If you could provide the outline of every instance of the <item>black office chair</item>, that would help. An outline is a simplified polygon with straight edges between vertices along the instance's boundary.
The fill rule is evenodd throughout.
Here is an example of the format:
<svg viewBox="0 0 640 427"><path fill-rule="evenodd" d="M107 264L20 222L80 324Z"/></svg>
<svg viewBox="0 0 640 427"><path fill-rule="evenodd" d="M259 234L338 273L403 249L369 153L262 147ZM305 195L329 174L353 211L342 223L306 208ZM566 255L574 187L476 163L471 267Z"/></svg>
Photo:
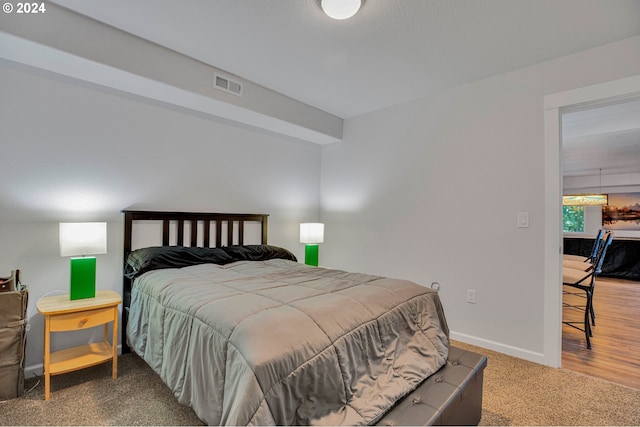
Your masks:
<svg viewBox="0 0 640 427"><path fill-rule="evenodd" d="M573 305L563 302L563 306L577 309L584 310L584 322L566 321L562 320L564 324L585 332L587 348L591 349L592 326L595 326L595 313L593 309L593 295L596 282L596 278L601 272L607 250L613 239L613 234L611 231L607 236L596 255L595 262L592 269L587 271L569 268L563 268L563 286L581 290L581 293L565 292L567 293L581 296L585 298L585 307ZM582 327L576 326L583 322Z"/></svg>

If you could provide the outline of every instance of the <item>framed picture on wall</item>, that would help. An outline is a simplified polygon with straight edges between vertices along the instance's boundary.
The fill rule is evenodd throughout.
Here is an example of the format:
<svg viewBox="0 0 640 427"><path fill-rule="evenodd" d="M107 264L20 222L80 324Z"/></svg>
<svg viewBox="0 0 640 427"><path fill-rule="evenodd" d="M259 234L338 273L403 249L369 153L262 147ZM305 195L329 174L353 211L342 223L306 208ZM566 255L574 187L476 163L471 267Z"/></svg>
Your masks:
<svg viewBox="0 0 640 427"><path fill-rule="evenodd" d="M603 228L613 230L635 230L640 231L640 193L625 193L609 194L608 199L608 205L602 207L602 220Z"/></svg>

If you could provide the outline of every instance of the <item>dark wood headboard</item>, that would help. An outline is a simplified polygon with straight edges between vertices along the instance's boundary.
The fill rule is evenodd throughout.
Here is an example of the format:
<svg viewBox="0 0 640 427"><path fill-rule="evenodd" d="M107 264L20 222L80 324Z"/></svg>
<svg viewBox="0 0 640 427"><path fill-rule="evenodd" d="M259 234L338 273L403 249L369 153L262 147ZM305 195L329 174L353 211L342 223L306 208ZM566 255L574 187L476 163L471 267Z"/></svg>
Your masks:
<svg viewBox="0 0 640 427"><path fill-rule="evenodd" d="M213 247L230 246L234 244L243 245L245 240L245 222L260 223L261 229L260 244L267 244L268 214L207 213L197 212L177 212L155 211L123 210L125 221L124 228L124 259L123 268L133 247L133 230L135 225L142 222L161 221L161 241L163 246L169 246L170 242L174 241L174 246L198 246L197 242L201 242L203 247ZM123 354L130 351L126 341L126 329L131 298L131 292L132 280L123 275L123 309L121 329L121 346ZM212 237L211 228L215 230ZM225 233L222 231L226 231L226 239L223 239ZM188 244L184 243L188 240Z"/></svg>

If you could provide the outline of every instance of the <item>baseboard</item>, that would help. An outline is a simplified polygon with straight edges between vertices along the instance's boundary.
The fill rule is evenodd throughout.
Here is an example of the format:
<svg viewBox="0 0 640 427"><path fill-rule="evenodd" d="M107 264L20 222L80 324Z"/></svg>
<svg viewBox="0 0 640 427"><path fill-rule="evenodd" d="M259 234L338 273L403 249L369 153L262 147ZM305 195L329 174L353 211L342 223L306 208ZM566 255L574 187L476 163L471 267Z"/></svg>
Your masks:
<svg viewBox="0 0 640 427"><path fill-rule="evenodd" d="M533 352L533 351L481 338L452 331L450 331L450 339L479 347L484 348L515 357L544 365L550 366L543 353Z"/></svg>
<svg viewBox="0 0 640 427"><path fill-rule="evenodd" d="M41 364L32 365L25 367L24 373L25 379L40 376L44 375L43 374L43 363L39 363Z"/></svg>

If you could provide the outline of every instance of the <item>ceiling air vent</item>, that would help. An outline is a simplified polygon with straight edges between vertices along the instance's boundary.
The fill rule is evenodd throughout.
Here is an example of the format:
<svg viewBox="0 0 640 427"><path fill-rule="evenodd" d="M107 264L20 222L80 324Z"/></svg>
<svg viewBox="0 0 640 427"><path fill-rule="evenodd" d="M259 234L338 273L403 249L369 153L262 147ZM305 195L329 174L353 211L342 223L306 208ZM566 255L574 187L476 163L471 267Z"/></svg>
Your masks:
<svg viewBox="0 0 640 427"><path fill-rule="evenodd" d="M226 76L219 74L214 74L214 87L225 92L239 96L242 96L242 84L238 81L233 80Z"/></svg>

